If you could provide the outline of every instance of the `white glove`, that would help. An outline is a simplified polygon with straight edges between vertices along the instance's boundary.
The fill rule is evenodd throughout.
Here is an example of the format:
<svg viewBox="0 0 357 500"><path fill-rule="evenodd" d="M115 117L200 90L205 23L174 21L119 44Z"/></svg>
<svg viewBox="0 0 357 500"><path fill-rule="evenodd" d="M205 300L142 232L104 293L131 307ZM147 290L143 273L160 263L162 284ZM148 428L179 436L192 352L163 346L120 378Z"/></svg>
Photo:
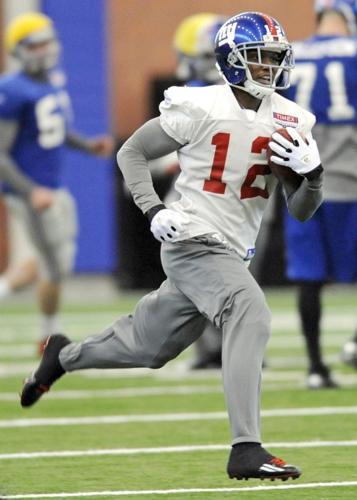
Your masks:
<svg viewBox="0 0 357 500"><path fill-rule="evenodd" d="M173 242L177 240L181 235L184 229L184 225L186 225L189 221L188 217L186 217L177 212L170 209L162 209L152 218L150 229L156 239L161 242L165 241L168 242Z"/></svg>
<svg viewBox="0 0 357 500"><path fill-rule="evenodd" d="M279 165L285 166L289 167L297 173L301 175L307 174L321 165L321 162L316 142L310 133L306 136L307 144L297 130L291 127L287 127L287 131L293 140L293 143L278 133L273 133L272 136L273 141L269 141L269 146L273 152L280 156L271 156L271 161Z"/></svg>

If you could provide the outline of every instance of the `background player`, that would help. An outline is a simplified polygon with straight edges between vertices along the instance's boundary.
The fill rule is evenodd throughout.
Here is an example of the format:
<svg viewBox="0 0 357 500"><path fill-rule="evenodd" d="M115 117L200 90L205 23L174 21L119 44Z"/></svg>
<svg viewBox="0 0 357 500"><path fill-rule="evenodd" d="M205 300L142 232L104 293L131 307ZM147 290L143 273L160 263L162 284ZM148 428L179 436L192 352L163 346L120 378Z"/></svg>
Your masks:
<svg viewBox="0 0 357 500"><path fill-rule="evenodd" d="M21 65L20 71L2 77L0 81L0 178L5 181L5 201L8 208L10 248L10 260L8 268L0 279L0 298L23 287L38 278L39 289L38 293L42 319L40 350L45 339L59 328L57 315L60 297L60 285L63 275L71 270L75 254L75 242L77 230L75 203L71 195L61 185L61 170L65 145L93 154L109 156L114 148L111 137L88 139L69 131L71 112L69 97L65 89L65 76L57 67L60 50L60 45L51 19L41 13L28 13L15 18L7 28L5 37L7 50Z"/></svg>
<svg viewBox="0 0 357 500"><path fill-rule="evenodd" d="M298 307L309 360L309 371L307 382L309 388L320 388L337 387L322 357L320 338L320 323L322 310L321 293L323 286L328 282L351 283L357 281L357 170L356 166L357 146L357 49L356 24L357 4L356 0L318 0L315 4L317 19L316 34L305 41L294 44L296 66L292 74L291 85L286 95L316 115L317 123L314 134L320 150L325 171L324 192L324 202L312 219L302 225L287 214L285 227L287 248L287 274L290 279L298 282ZM345 348L345 360L357 366L357 336Z"/></svg>
<svg viewBox="0 0 357 500"><path fill-rule="evenodd" d="M89 368L116 368L144 366L158 368L174 358L201 335L207 319L223 332L222 367L225 394L230 420L233 444L228 465L228 473L231 478L298 478L300 473L299 469L271 455L261 445L259 416L262 361L270 330L270 314L262 291L247 268L247 263L254 253L254 244L267 200L278 183L265 161L268 143L273 150L283 152L283 157L273 156L272 161L289 166L302 178L299 188L294 190L289 184L284 184L288 208L300 221L310 217L321 202L321 167L317 146L309 131L315 122L313 115L273 91L287 86L293 62L291 47L280 24L270 16L248 12L229 19L218 32L216 39L217 61L227 84L201 88L173 87L167 90L160 106L161 116L146 123L127 141L118 154L118 162L135 201L150 221L152 234L162 243L162 263L168 278L159 289L141 298L132 315L121 317L101 333L78 344L71 343L64 335L51 335L38 370L25 382L21 397L22 406L31 406L67 371ZM176 188L182 196L167 209L154 190L147 161L177 150L181 169ZM295 145L289 142L287 149L281 135L274 134L275 143L268 138L280 125L277 116L293 117L298 129L308 137L309 143L305 143L296 129L288 129L296 141Z"/></svg>

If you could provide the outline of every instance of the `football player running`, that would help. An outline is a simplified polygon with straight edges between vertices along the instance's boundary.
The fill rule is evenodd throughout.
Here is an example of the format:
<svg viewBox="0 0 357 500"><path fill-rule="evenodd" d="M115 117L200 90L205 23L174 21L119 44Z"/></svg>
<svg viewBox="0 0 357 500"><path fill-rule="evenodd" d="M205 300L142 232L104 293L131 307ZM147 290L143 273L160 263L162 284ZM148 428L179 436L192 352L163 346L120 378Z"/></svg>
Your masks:
<svg viewBox="0 0 357 500"><path fill-rule="evenodd" d="M287 248L287 276L298 283L298 308L309 361L309 371L306 384L309 389L332 388L338 387L324 361L321 350L320 327L322 312L321 295L324 285L329 282L354 283L357 279L357 171L356 166L357 144L357 100L356 96L357 78L357 0L316 0L315 5L317 20L316 34L306 40L294 44L296 63L291 84L285 95L315 114L317 121L314 134L320 150L325 170L324 189L324 202L314 216L305 225L286 214L285 229ZM343 360L357 368L357 330L355 336L343 348Z"/></svg>
<svg viewBox="0 0 357 500"><path fill-rule="evenodd" d="M113 150L113 139L107 136L89 139L69 131L71 114L69 98L65 88L65 76L57 67L60 51L60 44L51 19L39 12L25 14L15 18L6 29L5 38L6 48L19 64L22 69L0 78L0 179L5 182L5 199L9 220L10 260L8 269L0 277L0 299L37 280L39 289L38 293L42 320L39 348L41 352L46 338L51 334L58 331L58 312L62 277L72 269L75 253L77 228L75 203L73 198L61 184L61 174L65 145L91 154L109 156Z"/></svg>
<svg viewBox="0 0 357 500"><path fill-rule="evenodd" d="M260 429L260 387L263 356L270 332L270 313L263 293L247 268L249 261L254 254L254 244L267 201L278 182L271 173L266 162L266 149L273 132L285 123L294 126L297 134L309 135L315 120L313 115L274 91L289 86L289 74L293 64L292 50L282 26L270 16L255 12L246 12L230 18L217 33L215 48L218 67L227 84L196 88L174 87L168 89L160 106L161 115L145 124L132 135L118 152L118 163L135 201L150 221L152 234L162 243L161 258L167 278L159 289L143 297L137 305L133 314L121 317L101 333L76 344L63 335L55 335L50 337L39 367L25 383L21 395L22 407L30 407L66 372L89 368L160 367L179 354L202 334L206 319L223 331L222 368L225 395L231 428L232 446L227 469L229 477L240 479L246 478L295 479L301 475L300 469L272 455L262 447ZM297 171L304 170L300 187L295 191L285 185L286 201L290 212L300 220L309 219L321 203L322 168L314 140L310 137L308 153L301 154L298 140L294 149L285 148L283 157L272 157ZM148 168L148 160L177 150L181 171L175 185L181 199L168 207L163 205L153 188Z"/></svg>

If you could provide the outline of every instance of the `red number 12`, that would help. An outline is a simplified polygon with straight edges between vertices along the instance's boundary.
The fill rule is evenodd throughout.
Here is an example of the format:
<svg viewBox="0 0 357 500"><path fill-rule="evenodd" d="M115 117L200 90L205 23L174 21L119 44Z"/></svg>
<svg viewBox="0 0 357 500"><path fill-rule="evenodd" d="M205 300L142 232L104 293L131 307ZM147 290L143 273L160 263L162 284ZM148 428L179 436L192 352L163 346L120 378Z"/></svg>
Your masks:
<svg viewBox="0 0 357 500"><path fill-rule="evenodd" d="M218 194L225 194L226 183L222 182L222 177L225 166L230 137L230 133L218 133L213 136L211 143L216 146L210 177L204 181L203 190L206 191ZM271 173L268 165L254 164L248 170L247 175L241 187L241 199L251 198L259 196L264 198L268 198L269 194L266 188L261 188L252 185L258 175L267 175ZM265 137L258 137L252 142L251 153L261 153L264 148L266 150L269 138Z"/></svg>

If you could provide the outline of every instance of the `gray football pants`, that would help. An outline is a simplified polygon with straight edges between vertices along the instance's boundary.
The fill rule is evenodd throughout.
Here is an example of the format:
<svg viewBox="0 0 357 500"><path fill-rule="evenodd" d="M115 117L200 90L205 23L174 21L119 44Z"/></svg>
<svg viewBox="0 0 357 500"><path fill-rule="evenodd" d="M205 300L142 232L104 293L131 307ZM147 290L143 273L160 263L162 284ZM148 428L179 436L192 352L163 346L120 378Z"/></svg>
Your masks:
<svg viewBox="0 0 357 500"><path fill-rule="evenodd" d="M60 362L66 371L93 368L119 368L142 367L159 368L179 354L202 334L207 318L223 332L222 347L222 370L225 396L229 414L233 443L249 441L260 442L260 388L263 357L270 330L270 314L262 291L238 255L210 236L205 236L175 243L162 244L162 262L167 278L159 289L143 297L137 305L132 315L122 316L100 334L88 338L81 343L71 343L60 352Z"/></svg>

